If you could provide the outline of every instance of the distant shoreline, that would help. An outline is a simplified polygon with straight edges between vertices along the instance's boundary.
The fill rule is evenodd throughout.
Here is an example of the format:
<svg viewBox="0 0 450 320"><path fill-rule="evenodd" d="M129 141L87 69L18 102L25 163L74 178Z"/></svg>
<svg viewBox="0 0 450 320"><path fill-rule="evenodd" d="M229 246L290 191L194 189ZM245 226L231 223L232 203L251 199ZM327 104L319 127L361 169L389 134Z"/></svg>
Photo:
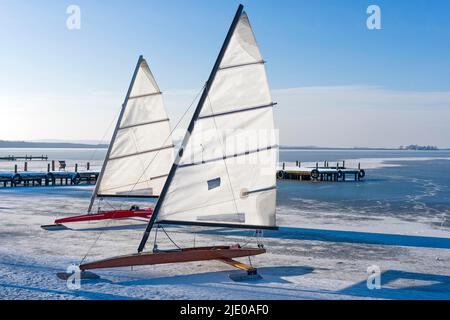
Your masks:
<svg viewBox="0 0 450 320"><path fill-rule="evenodd" d="M75 143L53 142L37 142L15 141L0 141L0 148L17 148L26 149L26 148L30 149L34 148L38 149L44 148L53 149L63 149L67 148L82 149L107 149L109 144L91 144Z"/></svg>
<svg viewBox="0 0 450 320"><path fill-rule="evenodd" d="M106 149L108 148L108 144L103 143L97 144L77 143L67 142L38 142L16 141L6 141L0 140L0 149L16 148L19 149L41 149L45 148L52 149ZM386 148L380 147L376 148L368 147L329 147L307 146L295 146L281 145L279 150L345 150L349 151L353 150L358 151L372 150L391 151L408 151L408 149L392 148ZM417 150L420 151L441 151L450 150L450 148L441 148L443 149L429 150Z"/></svg>

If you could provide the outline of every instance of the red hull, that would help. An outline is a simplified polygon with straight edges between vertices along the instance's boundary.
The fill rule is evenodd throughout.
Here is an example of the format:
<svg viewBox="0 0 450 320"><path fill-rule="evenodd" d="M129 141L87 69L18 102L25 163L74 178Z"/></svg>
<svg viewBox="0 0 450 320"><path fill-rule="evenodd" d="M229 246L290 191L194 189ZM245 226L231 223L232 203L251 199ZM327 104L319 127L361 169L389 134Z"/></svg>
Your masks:
<svg viewBox="0 0 450 320"><path fill-rule="evenodd" d="M152 215L153 211L150 207L149 209L137 210L117 210L113 211L101 212L93 214L87 214L69 217L55 220L55 224L59 224L76 222L93 221L106 220L115 219L138 218L148 218Z"/></svg>

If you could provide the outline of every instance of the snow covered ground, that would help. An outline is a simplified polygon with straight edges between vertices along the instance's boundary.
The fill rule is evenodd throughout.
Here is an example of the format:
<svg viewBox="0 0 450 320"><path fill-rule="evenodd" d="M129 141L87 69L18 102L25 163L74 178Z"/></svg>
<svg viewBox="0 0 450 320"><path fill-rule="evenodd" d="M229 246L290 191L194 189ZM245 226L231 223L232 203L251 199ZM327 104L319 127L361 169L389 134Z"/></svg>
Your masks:
<svg viewBox="0 0 450 320"><path fill-rule="evenodd" d="M269 253L252 258L253 265L258 267L263 279L251 282L234 282L227 277L235 270L219 262L203 262L95 271L101 279L83 281L80 290L69 290L65 281L56 278L56 272L64 271L72 263L78 264L86 255L86 261L136 252L146 221L100 222L77 226L71 225L73 229L49 232L41 229L39 225L52 223L54 218L86 211L92 187L65 187L0 189L0 299L374 299L450 299L450 231L448 227L416 221L410 222L398 220L390 216L365 219L350 212L339 219L331 212L324 212L324 216L309 215L307 209L301 210L280 206L278 210L279 231L266 231L264 241ZM244 243L254 244L250 231L189 227L165 228L176 243L189 246ZM367 286L367 268L375 265L381 269L381 289L369 290ZM171 248L171 243L161 231L157 240L161 248ZM153 245L149 240L148 249Z"/></svg>

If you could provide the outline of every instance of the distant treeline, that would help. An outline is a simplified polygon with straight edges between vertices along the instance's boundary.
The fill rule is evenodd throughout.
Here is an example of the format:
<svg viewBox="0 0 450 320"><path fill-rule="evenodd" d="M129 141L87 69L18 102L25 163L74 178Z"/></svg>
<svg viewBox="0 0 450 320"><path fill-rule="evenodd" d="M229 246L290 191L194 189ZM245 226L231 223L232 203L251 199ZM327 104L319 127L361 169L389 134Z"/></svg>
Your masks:
<svg viewBox="0 0 450 320"><path fill-rule="evenodd" d="M317 150L398 150L394 148L379 148L359 147L328 147L308 146L291 146L281 145L280 148L282 150L312 150L310 149Z"/></svg>
<svg viewBox="0 0 450 320"><path fill-rule="evenodd" d="M0 140L0 148L106 148L109 146L106 144L89 144L75 143L53 142L37 142L15 141L8 141Z"/></svg>
<svg viewBox="0 0 450 320"><path fill-rule="evenodd" d="M347 148L339 147L328 147L306 146L291 146L281 145L280 148L282 150L309 150L313 149L318 150L450 150L450 148L448 149L439 149L438 147L434 146L421 146L415 145L405 146L401 146L398 148L381 148L359 147L345 147Z"/></svg>
<svg viewBox="0 0 450 320"><path fill-rule="evenodd" d="M410 145L406 146L400 146L399 149L402 150L439 150L437 146L425 146L413 145Z"/></svg>

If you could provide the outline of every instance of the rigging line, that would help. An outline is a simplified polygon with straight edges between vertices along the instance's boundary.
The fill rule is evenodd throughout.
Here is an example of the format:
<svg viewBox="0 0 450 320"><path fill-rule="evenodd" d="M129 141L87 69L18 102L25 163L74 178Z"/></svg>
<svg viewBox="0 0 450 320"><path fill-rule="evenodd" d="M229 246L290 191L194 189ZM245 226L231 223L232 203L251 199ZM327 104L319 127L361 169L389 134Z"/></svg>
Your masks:
<svg viewBox="0 0 450 320"><path fill-rule="evenodd" d="M83 263L89 254L100 239L103 234L104 234L106 230L109 226L113 220L113 219L109 219L111 220L107 221L103 227L103 230L99 232L98 236L89 248L86 253L81 260L80 265ZM114 209L116 209L112 204L105 200L101 200L103 201ZM114 219L115 212L113 215L113 217Z"/></svg>
<svg viewBox="0 0 450 320"><path fill-rule="evenodd" d="M103 199L101 200L103 201L113 209L115 210L118 208L116 207L109 202Z"/></svg>
<svg viewBox="0 0 450 320"><path fill-rule="evenodd" d="M159 225L158 225L155 231L154 244L153 248L154 247L155 249L157 246L157 237L158 233Z"/></svg>
<svg viewBox="0 0 450 320"><path fill-rule="evenodd" d="M103 226L103 230L100 232L99 233L97 237L89 248L86 253L83 257L80 262L80 265L84 262L87 257L92 250L95 245L97 244L101 237L109 226L113 220L113 218L106 222L107 223ZM103 201L108 205L115 210L116 210L116 207L115 207L110 203L107 201L103 199L99 199L99 201ZM113 217L114 218L115 214L114 212Z"/></svg>
<svg viewBox="0 0 450 320"><path fill-rule="evenodd" d="M163 226L160 226L167 237L177 248L181 250L182 248L177 245L172 239L166 231Z"/></svg>
<svg viewBox="0 0 450 320"><path fill-rule="evenodd" d="M168 140L168 139L172 137L172 135L175 130L179 125L186 115L191 108L194 103L198 98L199 96L203 91L206 86L206 84L205 84L198 93L193 100L189 106L180 118L177 123L173 128L170 133L166 138L163 144L165 146ZM153 158L146 167L142 174L134 184L129 192L132 192L139 183L149 182L152 179L149 179L141 181L142 178L145 174L148 169L159 154L161 150L158 150L158 151L154 156Z"/></svg>
<svg viewBox="0 0 450 320"><path fill-rule="evenodd" d="M236 215L239 215L239 212L235 196L234 190L231 181L231 179L226 161L226 159L223 159L224 164L225 166L229 184L233 198L234 205L235 207ZM222 141L219 135L219 134L215 117L213 116L214 125L217 133L218 139L220 142L222 148L223 154L223 158L227 157L226 156L225 153L225 149ZM212 105L209 94L207 96L212 115L214 115L214 111Z"/></svg>
<svg viewBox="0 0 450 320"><path fill-rule="evenodd" d="M81 260L79 264L79 265L83 264L83 263L89 254L100 239L103 234L105 233L106 229L107 228L108 228L113 219L112 219L108 221L107 222L105 226L104 226L102 231L100 232L95 240L89 248L86 253Z"/></svg>
<svg viewBox="0 0 450 320"><path fill-rule="evenodd" d="M253 267L252 262L251 259L251 258L249 255L248 258L250 267L254 268Z"/></svg>
<svg viewBox="0 0 450 320"><path fill-rule="evenodd" d="M246 242L242 245L240 246L243 248L247 247L247 246L255 237L257 231L253 231L251 235L245 236L244 237L248 239L247 242Z"/></svg>

